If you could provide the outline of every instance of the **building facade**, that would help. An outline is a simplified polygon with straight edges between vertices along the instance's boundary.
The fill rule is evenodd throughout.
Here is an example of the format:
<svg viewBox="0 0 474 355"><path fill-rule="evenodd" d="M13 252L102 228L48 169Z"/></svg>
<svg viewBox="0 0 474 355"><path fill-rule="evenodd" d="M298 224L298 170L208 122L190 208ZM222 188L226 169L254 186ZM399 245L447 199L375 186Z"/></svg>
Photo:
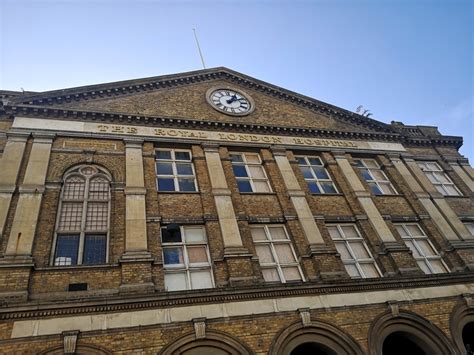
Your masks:
<svg viewBox="0 0 474 355"><path fill-rule="evenodd" d="M216 68L165 76L38 93L1 92L0 129L0 353L79 354L400 354L467 354L474 345L474 170L458 151L463 139L440 134L436 127L385 124L224 68Z"/></svg>

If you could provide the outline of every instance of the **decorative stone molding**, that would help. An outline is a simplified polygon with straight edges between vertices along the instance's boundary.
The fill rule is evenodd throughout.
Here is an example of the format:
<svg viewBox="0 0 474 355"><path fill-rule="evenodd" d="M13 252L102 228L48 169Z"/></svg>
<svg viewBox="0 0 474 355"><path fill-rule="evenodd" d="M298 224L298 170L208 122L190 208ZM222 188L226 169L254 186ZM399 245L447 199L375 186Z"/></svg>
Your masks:
<svg viewBox="0 0 474 355"><path fill-rule="evenodd" d="M193 319L195 334L196 339L202 339L206 337L206 318L204 317L202 318L197 318Z"/></svg>
<svg viewBox="0 0 474 355"><path fill-rule="evenodd" d="M78 336L80 332L76 330L77 331L66 331L62 333L64 346L64 353L67 354L74 354L76 353L76 349Z"/></svg>
<svg viewBox="0 0 474 355"><path fill-rule="evenodd" d="M311 326L311 320L310 309L308 308L300 308L298 310L302 323L303 327L306 327Z"/></svg>

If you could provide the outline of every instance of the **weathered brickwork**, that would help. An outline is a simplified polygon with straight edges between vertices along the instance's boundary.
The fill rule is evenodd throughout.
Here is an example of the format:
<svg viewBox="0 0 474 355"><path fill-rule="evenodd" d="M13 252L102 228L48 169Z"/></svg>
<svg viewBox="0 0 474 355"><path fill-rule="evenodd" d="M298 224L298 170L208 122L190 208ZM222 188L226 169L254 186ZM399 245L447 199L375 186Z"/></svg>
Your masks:
<svg viewBox="0 0 474 355"><path fill-rule="evenodd" d="M11 128L17 108L0 108L0 158L1 170L14 166L5 156L7 142L14 142L12 132L23 132L27 138L15 187L0 181L0 210L6 216L0 243L0 354L54 354L63 352L65 331L78 331L76 353L153 354L187 350L186 346L203 346L202 353L225 353L280 354L294 336L294 344L308 342L326 344L322 338L334 336L334 346L348 346L334 353L377 354L374 337L384 319L392 333L405 334L428 353L461 353L460 330L452 329L453 314L462 308L462 326L474 320L472 302L474 291L474 239L463 232L462 222L474 222L474 200L469 181L450 165L454 161L467 162L457 151L460 139L442 136L435 127L413 127L400 124L383 125L332 107L321 110L303 103L305 99L242 83L241 90L254 99L255 111L247 116L235 117L218 112L208 104L204 95L210 87L239 87L238 81L221 77L172 82L158 88L133 86L104 94L100 88L86 100L75 94L63 99L31 97L31 102L45 107L42 113L30 111L27 102L13 100L25 110L21 117L62 120L58 126L44 129ZM85 235L103 234L93 229L72 229L65 233L57 228L58 214L66 189L65 174L80 165L97 166L110 174L110 218L106 234L106 262L89 265L54 265L58 234L81 235L80 250L85 250ZM198 190L190 192L157 191L156 149L175 149L190 151ZM128 132L69 131L68 125L82 123L110 123L118 125L192 129L222 134L220 141L180 139L161 135L141 137L131 127ZM231 158L231 152L259 153L271 192L240 192ZM435 248L433 257L443 261L450 272L426 275L415 258L419 253L408 248L396 225L417 223ZM433 192L407 162L436 161L458 188L463 196L442 196ZM312 193L296 157L320 157L338 193ZM304 146L252 141L226 141L225 132L279 136L306 137L309 128L318 129L325 143ZM374 159L396 189L396 194L375 195L356 164L356 159ZM7 254L8 240L22 240L23 234L11 236L11 231L35 227L30 253ZM44 184L32 183L31 170L43 168L34 153L38 145L48 145L52 143ZM204 234L184 235L170 254L162 245L162 234L174 239L175 227L203 226ZM284 226L290 242L274 241L266 245L257 243L269 237L256 234L255 226ZM330 225L355 226L364 242L336 240ZM37 223L30 212L20 210L22 199L42 195ZM381 277L366 278L363 269L374 262ZM213 287L201 289L197 286L208 276ZM303 281L294 273L296 262L301 267ZM178 179L179 158L171 175ZM87 205L101 202L95 197L88 197ZM416 132L419 142L403 131ZM101 112L118 113L112 120ZM172 122L147 116L172 117ZM281 128L270 131L264 124ZM415 324L421 331L410 334ZM81 109L98 112L81 113Z"/></svg>

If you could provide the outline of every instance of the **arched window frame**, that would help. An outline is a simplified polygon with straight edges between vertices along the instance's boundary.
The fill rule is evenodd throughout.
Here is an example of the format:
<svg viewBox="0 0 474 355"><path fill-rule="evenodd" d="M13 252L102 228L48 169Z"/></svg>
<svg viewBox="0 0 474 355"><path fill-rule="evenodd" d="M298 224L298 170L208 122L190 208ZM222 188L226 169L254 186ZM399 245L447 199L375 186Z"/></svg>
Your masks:
<svg viewBox="0 0 474 355"><path fill-rule="evenodd" d="M61 267L65 266L92 265L100 265L98 264L84 264L84 252L86 235L105 235L105 260L102 264L107 264L109 260L110 229L111 207L111 183L112 179L110 174L102 167L92 164L81 164L70 169L65 173L63 178L60 196L60 200L58 205L53 244L50 260L50 265ZM58 236L62 235L78 235L79 239L76 258L77 257L76 263L66 264L55 264L58 244ZM80 229L72 230L61 230L60 225L64 205L69 202L70 203L82 203ZM87 216L89 203L107 203L107 207L106 228L93 230L95 229L86 230ZM84 190L81 198L75 198L69 199L65 197L67 181L74 177L78 177L84 180ZM90 197L90 193L91 181L97 178L102 178L106 180L108 188L106 199L95 199ZM90 168L94 171L90 174L83 173L85 168Z"/></svg>

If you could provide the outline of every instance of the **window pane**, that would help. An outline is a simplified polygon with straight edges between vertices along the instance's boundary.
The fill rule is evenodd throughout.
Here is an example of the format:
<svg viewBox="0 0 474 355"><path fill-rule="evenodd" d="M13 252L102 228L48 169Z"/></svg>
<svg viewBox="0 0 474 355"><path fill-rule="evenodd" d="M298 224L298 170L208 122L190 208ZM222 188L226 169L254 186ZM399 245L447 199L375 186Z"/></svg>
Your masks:
<svg viewBox="0 0 474 355"><path fill-rule="evenodd" d="M108 223L108 203L91 202L87 204L86 225L86 231L106 230Z"/></svg>
<svg viewBox="0 0 474 355"><path fill-rule="evenodd" d="M312 174L311 168L309 167L304 166L300 167L302 173L305 179L306 178L312 179L314 178Z"/></svg>
<svg viewBox="0 0 474 355"><path fill-rule="evenodd" d="M364 159L364 162L367 167L372 168L376 168L378 169L379 167L377 163L376 164L375 160L369 159Z"/></svg>
<svg viewBox="0 0 474 355"><path fill-rule="evenodd" d="M418 225L406 225L406 227L412 236L424 236L424 234L420 229Z"/></svg>
<svg viewBox="0 0 474 355"><path fill-rule="evenodd" d="M330 179L325 169L321 167L314 167L312 168L315 174L318 179Z"/></svg>
<svg viewBox="0 0 474 355"><path fill-rule="evenodd" d="M260 164L260 160L258 154L249 153L245 153L245 156L248 164L249 163Z"/></svg>
<svg viewBox="0 0 474 355"><path fill-rule="evenodd" d="M161 228L162 243L174 243L178 242L178 243L182 241L181 236L181 232L179 227L168 230L168 228L164 227L166 228Z"/></svg>
<svg viewBox="0 0 474 355"><path fill-rule="evenodd" d="M308 182L308 186L311 192L313 193L320 194L321 192L319 188L316 183L317 182Z"/></svg>
<svg viewBox="0 0 474 355"><path fill-rule="evenodd" d="M371 189L372 192L376 195L382 195L383 193L381 189L376 185L378 184L373 183L369 183L369 185Z"/></svg>
<svg viewBox="0 0 474 355"><path fill-rule="evenodd" d="M301 280L301 276L297 267L284 267L283 269L282 267L283 275L286 281L288 281Z"/></svg>
<svg viewBox="0 0 474 355"><path fill-rule="evenodd" d="M282 263L291 263L295 262L294 256L293 256L291 248L289 244L274 244L274 247L278 257L279 262Z"/></svg>
<svg viewBox="0 0 474 355"><path fill-rule="evenodd" d="M232 162L243 162L243 159L241 155L239 154L230 154L230 158Z"/></svg>
<svg viewBox="0 0 474 355"><path fill-rule="evenodd" d="M401 225L396 225L396 228L398 232L402 237L404 236L408 236L408 234L405 230Z"/></svg>
<svg viewBox="0 0 474 355"><path fill-rule="evenodd" d="M251 230L252 239L255 241L263 240L267 240L267 235L266 237L265 231L263 227L252 227Z"/></svg>
<svg viewBox="0 0 474 355"><path fill-rule="evenodd" d="M352 257L349 252L344 242L338 242L340 243L335 243L336 248L338 252L341 256L341 259L347 260L348 259L352 259Z"/></svg>
<svg viewBox="0 0 474 355"><path fill-rule="evenodd" d="M390 183L379 183L379 186L382 191L383 194L396 194L395 190L394 189L391 185Z"/></svg>
<svg viewBox="0 0 474 355"><path fill-rule="evenodd" d="M361 160L358 159L354 160L354 161L357 167L362 167L364 166Z"/></svg>
<svg viewBox="0 0 474 355"><path fill-rule="evenodd" d="M432 249L434 248L432 248L427 240L423 240L418 239L416 242L426 256L435 255L437 255L437 252Z"/></svg>
<svg viewBox="0 0 474 355"><path fill-rule="evenodd" d="M252 188L250 182L246 180L238 180L237 182L238 188L240 192L252 192Z"/></svg>
<svg viewBox="0 0 474 355"><path fill-rule="evenodd" d="M191 192L196 191L195 182L193 178L191 179L187 179L179 178L178 180L179 186L179 190L182 191L186 191Z"/></svg>
<svg viewBox="0 0 474 355"><path fill-rule="evenodd" d="M442 264L441 260L434 260L430 259L429 261L431 265L434 270L434 273L444 273L447 271L443 264Z"/></svg>
<svg viewBox="0 0 474 355"><path fill-rule="evenodd" d="M175 179L169 178L158 178L158 190L161 191L175 191L174 180Z"/></svg>
<svg viewBox="0 0 474 355"><path fill-rule="evenodd" d="M382 181L387 180L384 174L380 170L372 169L371 172L373 176L374 179L378 181Z"/></svg>
<svg viewBox="0 0 474 355"><path fill-rule="evenodd" d="M213 287L212 282L211 272L209 271L194 271L190 273L191 277L191 284L192 289L212 288Z"/></svg>
<svg viewBox="0 0 474 355"><path fill-rule="evenodd" d="M328 226L327 228L331 237L331 238L336 239L340 239L342 238L340 233L336 226Z"/></svg>
<svg viewBox="0 0 474 355"><path fill-rule="evenodd" d="M370 263L364 263L360 265L363 271L363 272L367 278L375 277L379 277L379 274L376 269L374 264Z"/></svg>
<svg viewBox="0 0 474 355"><path fill-rule="evenodd" d="M364 179L367 180L372 180L372 178L367 169L361 169L361 173Z"/></svg>
<svg viewBox="0 0 474 355"><path fill-rule="evenodd" d="M190 154L189 152L175 151L175 159L178 160L190 160Z"/></svg>
<svg viewBox="0 0 474 355"><path fill-rule="evenodd" d="M270 192L270 189L268 184L267 181L254 181L255 191L256 192Z"/></svg>
<svg viewBox="0 0 474 355"><path fill-rule="evenodd" d="M63 188L64 189L63 196L64 199L80 199L84 198L85 180L82 178L78 176L72 176L65 181Z"/></svg>
<svg viewBox="0 0 474 355"><path fill-rule="evenodd" d="M58 235L57 238L54 265L77 265L77 259L79 243L79 235Z"/></svg>
<svg viewBox="0 0 474 355"><path fill-rule="evenodd" d="M249 166L250 173L252 178L266 178L264 173L263 168L262 166Z"/></svg>
<svg viewBox="0 0 474 355"><path fill-rule="evenodd" d="M415 247L412 239L406 239L408 240L404 240L404 241L406 245L412 252L414 257L417 258L422 256Z"/></svg>
<svg viewBox="0 0 474 355"><path fill-rule="evenodd" d="M106 260L106 235L85 235L84 245L83 264L86 264L90 265L95 264L105 264Z"/></svg>
<svg viewBox="0 0 474 355"><path fill-rule="evenodd" d="M169 291L174 291L183 290L187 289L186 274L184 273L165 273L164 282L165 280L165 288Z"/></svg>
<svg viewBox="0 0 474 355"><path fill-rule="evenodd" d="M177 172L178 175L194 175L193 173L192 164L180 163L181 164L176 164Z"/></svg>
<svg viewBox="0 0 474 355"><path fill-rule="evenodd" d="M355 278L359 278L361 277L360 273L355 265L351 264L345 264L346 271L347 271L350 276L350 277Z"/></svg>
<svg viewBox="0 0 474 355"><path fill-rule="evenodd" d="M307 164L305 158L303 157L296 157L296 161L297 160L299 165L305 165Z"/></svg>
<svg viewBox="0 0 474 355"><path fill-rule="evenodd" d="M180 247L176 247L168 248L168 247L163 249L164 257L164 264L167 265L173 265L184 264L182 248Z"/></svg>
<svg viewBox="0 0 474 355"><path fill-rule="evenodd" d="M82 216L83 204L82 202L80 203L63 203L61 209L60 219L58 229L64 231L75 231L81 229Z"/></svg>
<svg viewBox="0 0 474 355"><path fill-rule="evenodd" d="M370 256L367 251L362 242L350 242L349 244L357 259L365 259L370 258Z"/></svg>
<svg viewBox="0 0 474 355"><path fill-rule="evenodd" d="M171 151L163 151L159 150L155 152L156 159L165 159L170 160L171 158Z"/></svg>
<svg viewBox="0 0 474 355"><path fill-rule="evenodd" d="M447 191L448 194L454 196L458 196L459 194L459 192L455 189L454 185L445 185L445 187Z"/></svg>
<svg viewBox="0 0 474 355"><path fill-rule="evenodd" d="M248 175L244 165L234 165L232 166L234 173L234 175L237 177L248 177Z"/></svg>
<svg viewBox="0 0 474 355"><path fill-rule="evenodd" d="M417 263L420 268L426 274L430 274L432 273L428 266L427 265L425 259L417 261Z"/></svg>
<svg viewBox="0 0 474 355"><path fill-rule="evenodd" d="M267 282L271 282L280 281L280 278L276 269L274 268L265 268L261 270L265 281Z"/></svg>
<svg viewBox="0 0 474 355"><path fill-rule="evenodd" d="M274 227L270 227L268 228L271 235L271 238L274 240L288 240L288 238L285 232L285 231L284 227L278 226Z"/></svg>
<svg viewBox="0 0 474 355"><path fill-rule="evenodd" d="M109 181L104 178L99 177L91 180L89 186L89 197L90 199L99 200L108 200L109 196Z"/></svg>
<svg viewBox="0 0 474 355"><path fill-rule="evenodd" d="M164 162L159 162L156 164L157 170L157 174L160 175L173 175L172 163Z"/></svg>
<svg viewBox="0 0 474 355"><path fill-rule="evenodd" d="M273 263L274 261L270 248L270 246L266 244L262 245L257 245L255 246L257 255L259 258L260 263Z"/></svg>
<svg viewBox="0 0 474 355"><path fill-rule="evenodd" d="M443 172L435 172L437 173L433 173L433 174L438 181L442 183L451 183L451 182Z"/></svg>
<svg viewBox="0 0 474 355"><path fill-rule="evenodd" d="M311 165L315 165L322 166L322 163L320 159L318 158L308 158L309 161Z"/></svg>
<svg viewBox="0 0 474 355"><path fill-rule="evenodd" d="M209 263L206 251L206 247L204 246L188 246L187 249L189 261L190 264L201 264L205 263L207 264Z"/></svg>
<svg viewBox="0 0 474 355"><path fill-rule="evenodd" d="M337 193L337 192L333 184L329 182L322 182L321 185L325 193Z"/></svg>
<svg viewBox="0 0 474 355"><path fill-rule="evenodd" d="M355 228L353 227L355 226L341 226L341 228L346 238L360 238L357 233Z"/></svg>
<svg viewBox="0 0 474 355"><path fill-rule="evenodd" d="M184 229L186 242L205 242L204 233L204 232L203 228L199 228L185 227Z"/></svg>

